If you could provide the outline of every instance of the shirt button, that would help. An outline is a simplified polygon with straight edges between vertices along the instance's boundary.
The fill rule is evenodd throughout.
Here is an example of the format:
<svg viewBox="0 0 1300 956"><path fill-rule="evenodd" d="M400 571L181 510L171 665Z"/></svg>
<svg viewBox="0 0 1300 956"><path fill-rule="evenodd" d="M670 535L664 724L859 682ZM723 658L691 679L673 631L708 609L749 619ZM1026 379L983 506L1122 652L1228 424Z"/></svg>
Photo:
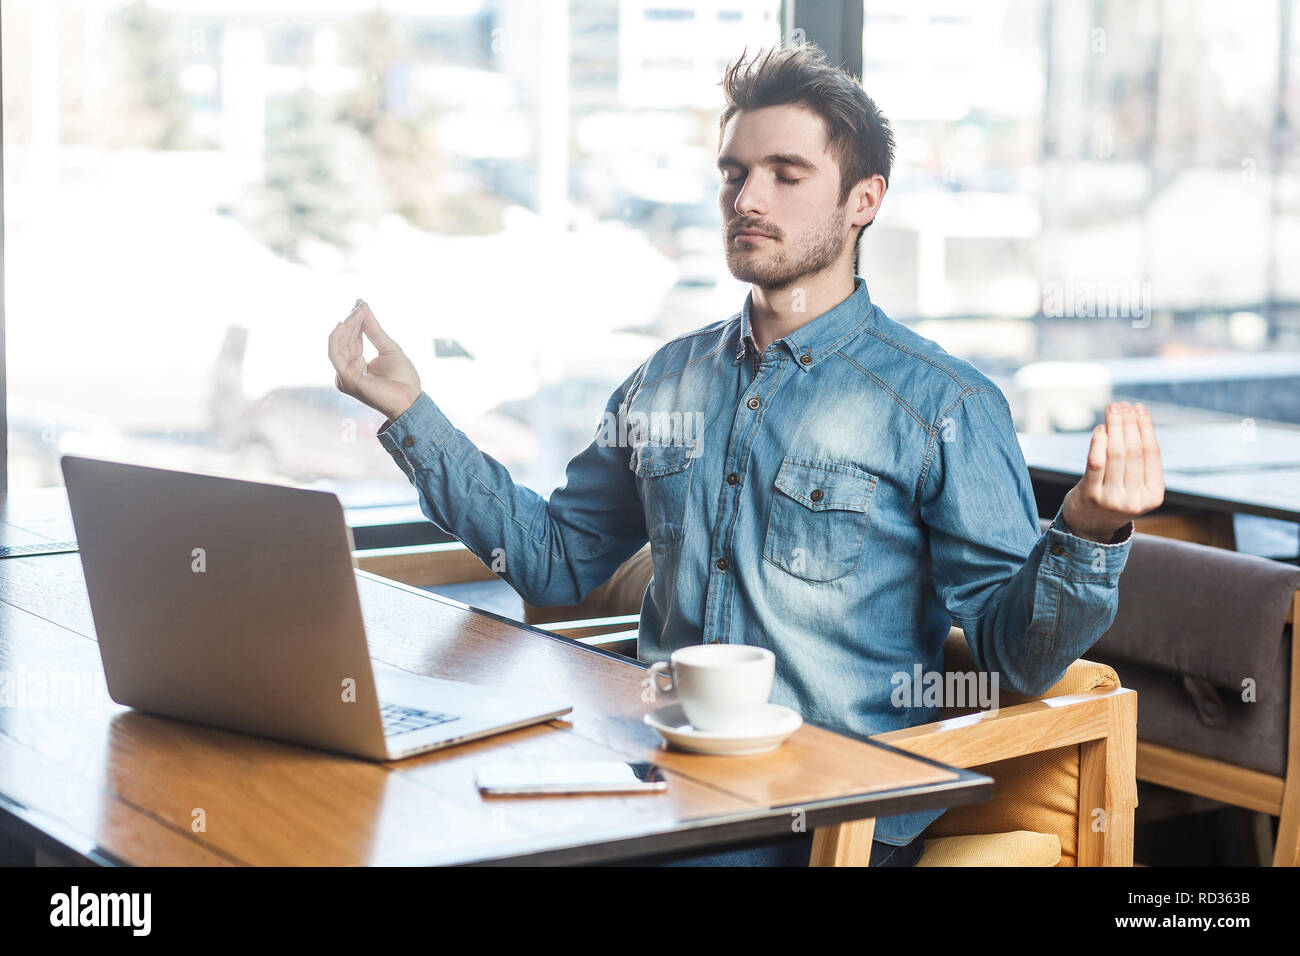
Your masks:
<svg viewBox="0 0 1300 956"><path fill-rule="evenodd" d="M724 557L718 559L716 563L717 568L722 571L726 571L729 565L729 561Z"/></svg>
<svg viewBox="0 0 1300 956"><path fill-rule="evenodd" d="M1061 543L1056 543L1051 546L1051 553L1054 555L1062 555L1066 553L1066 549Z"/></svg>
<svg viewBox="0 0 1300 956"><path fill-rule="evenodd" d="M804 353L800 359L801 363L805 365L811 364L812 360L810 353Z"/></svg>
<svg viewBox="0 0 1300 956"><path fill-rule="evenodd" d="M811 500L815 502L821 501L823 497L823 492L819 489L814 489L810 494Z"/></svg>
<svg viewBox="0 0 1300 956"><path fill-rule="evenodd" d="M751 410L759 408L760 404L760 400L756 397L752 397L747 403L747 405Z"/></svg>
<svg viewBox="0 0 1300 956"><path fill-rule="evenodd" d="M738 483L739 477L737 473L734 472L727 475L726 479L727 483L734 486Z"/></svg>
<svg viewBox="0 0 1300 956"><path fill-rule="evenodd" d="M413 447L416 443L416 438L409 436L404 439L403 444L407 447Z"/></svg>

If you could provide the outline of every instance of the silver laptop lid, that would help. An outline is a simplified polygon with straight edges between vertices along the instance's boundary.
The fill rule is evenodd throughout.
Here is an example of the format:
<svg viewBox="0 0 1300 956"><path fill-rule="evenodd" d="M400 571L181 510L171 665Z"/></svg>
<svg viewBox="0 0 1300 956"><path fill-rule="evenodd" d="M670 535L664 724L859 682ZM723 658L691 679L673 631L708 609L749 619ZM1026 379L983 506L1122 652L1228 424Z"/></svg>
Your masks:
<svg viewBox="0 0 1300 956"><path fill-rule="evenodd" d="M333 493L65 455L61 461L108 687L113 700L143 710L336 750L383 755L385 746L351 556L352 540L339 500Z"/></svg>

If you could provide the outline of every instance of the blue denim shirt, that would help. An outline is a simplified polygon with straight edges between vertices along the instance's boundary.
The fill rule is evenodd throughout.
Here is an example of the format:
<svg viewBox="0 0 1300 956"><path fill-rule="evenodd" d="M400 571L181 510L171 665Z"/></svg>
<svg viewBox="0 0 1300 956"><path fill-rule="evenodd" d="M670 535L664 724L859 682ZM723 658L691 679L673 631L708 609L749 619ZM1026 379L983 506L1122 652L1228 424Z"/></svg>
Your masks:
<svg viewBox="0 0 1300 956"><path fill-rule="evenodd" d="M641 608L637 656L646 661L664 660L676 647L714 641L771 648L777 659L773 700L827 725L867 736L938 719L938 700L921 692L914 678L943 671L942 646L953 622L964 630L979 669L997 675L998 687L1038 696L1107 630L1117 609L1117 582L1127 556L1132 524L1107 545L1073 536L1058 515L1041 533L1028 472L1002 391L974 367L890 318L871 302L864 279L857 275L851 296L759 353L750 334L751 293L739 314L669 341L633 372L611 396L591 444L568 463L566 483L547 498L514 483L504 466L478 449L423 393L407 412L382 427L377 436L418 490L422 513L499 572L531 606L575 605L649 540L654 571ZM876 840L905 845L943 811L926 811L877 820Z"/></svg>

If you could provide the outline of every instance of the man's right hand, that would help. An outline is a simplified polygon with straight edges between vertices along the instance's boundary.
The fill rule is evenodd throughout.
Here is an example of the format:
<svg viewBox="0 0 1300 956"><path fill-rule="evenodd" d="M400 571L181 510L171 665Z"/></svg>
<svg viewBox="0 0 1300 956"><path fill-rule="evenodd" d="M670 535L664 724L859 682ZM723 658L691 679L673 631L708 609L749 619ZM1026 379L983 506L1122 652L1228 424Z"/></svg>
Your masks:
<svg viewBox="0 0 1300 956"><path fill-rule="evenodd" d="M336 371L336 387L342 392L357 399L394 420L412 406L421 393L420 379L415 367L399 346L381 328L367 304L359 299L351 314L332 331L329 337L329 357ZM378 350L378 355L367 363L363 356L363 333Z"/></svg>

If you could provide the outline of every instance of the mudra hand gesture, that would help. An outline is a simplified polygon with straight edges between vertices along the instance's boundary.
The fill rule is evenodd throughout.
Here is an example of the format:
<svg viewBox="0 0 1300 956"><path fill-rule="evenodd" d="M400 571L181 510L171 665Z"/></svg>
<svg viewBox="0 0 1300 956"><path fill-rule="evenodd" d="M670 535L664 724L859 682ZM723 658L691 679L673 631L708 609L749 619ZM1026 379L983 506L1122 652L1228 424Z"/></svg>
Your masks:
<svg viewBox="0 0 1300 956"><path fill-rule="evenodd" d="M1131 406L1126 402L1111 402L1106 409L1106 422L1093 430L1085 472L1079 482L1066 494L1061 515L1072 534L1107 544L1134 518L1159 506L1164 499L1164 483L1160 451L1149 412L1141 403Z"/></svg>
<svg viewBox="0 0 1300 956"><path fill-rule="evenodd" d="M343 322L338 323L329 336L328 353L336 372L336 387L342 392L385 414L390 420L396 419L421 396L420 379L415 367L397 343L384 332L366 303L359 299L353 310ZM367 363L363 355L363 334L377 347L378 355Z"/></svg>

